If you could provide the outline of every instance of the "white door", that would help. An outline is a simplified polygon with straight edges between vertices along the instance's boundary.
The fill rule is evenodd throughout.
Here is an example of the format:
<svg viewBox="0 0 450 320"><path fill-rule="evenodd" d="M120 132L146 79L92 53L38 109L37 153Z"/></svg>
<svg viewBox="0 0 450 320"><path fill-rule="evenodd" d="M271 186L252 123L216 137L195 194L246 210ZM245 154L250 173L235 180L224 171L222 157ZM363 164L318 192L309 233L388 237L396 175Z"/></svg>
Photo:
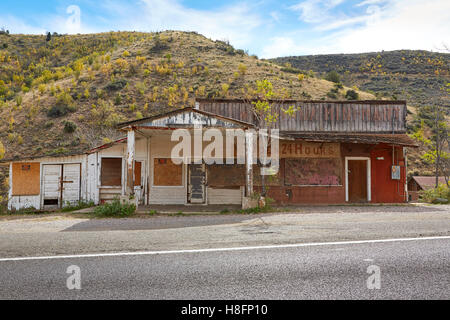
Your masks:
<svg viewBox="0 0 450 320"><path fill-rule="evenodd" d="M62 206L67 205L67 203L74 204L78 203L80 199L80 170L81 164L63 164L63 178L62 183L63 187L62 198Z"/></svg>
<svg viewBox="0 0 450 320"><path fill-rule="evenodd" d="M63 165L59 164L57 165L43 165L43 204L46 209L62 207L68 204L76 204L80 199L80 180L81 164L65 164Z"/></svg>
<svg viewBox="0 0 450 320"><path fill-rule="evenodd" d="M45 208L54 207L60 207L60 199L61 193L60 186L62 165L43 165L43 204Z"/></svg>

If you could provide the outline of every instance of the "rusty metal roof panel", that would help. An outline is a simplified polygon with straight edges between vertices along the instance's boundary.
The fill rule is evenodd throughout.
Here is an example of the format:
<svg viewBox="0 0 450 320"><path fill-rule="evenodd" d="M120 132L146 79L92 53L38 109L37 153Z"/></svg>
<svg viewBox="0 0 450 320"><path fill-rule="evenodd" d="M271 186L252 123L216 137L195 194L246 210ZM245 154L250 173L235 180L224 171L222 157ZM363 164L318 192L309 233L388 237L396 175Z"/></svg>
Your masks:
<svg viewBox="0 0 450 320"><path fill-rule="evenodd" d="M283 136L291 138L309 141L320 142L345 142L354 143L373 144L384 143L392 145L404 146L409 147L418 147L418 144L411 138L405 134L372 134L350 133L309 133L287 132L283 132Z"/></svg>
<svg viewBox="0 0 450 320"><path fill-rule="evenodd" d="M435 187L436 176L412 176L411 179L415 180L418 185L424 190L430 189ZM445 177L443 176L439 177L438 176L438 180L439 184L445 184Z"/></svg>

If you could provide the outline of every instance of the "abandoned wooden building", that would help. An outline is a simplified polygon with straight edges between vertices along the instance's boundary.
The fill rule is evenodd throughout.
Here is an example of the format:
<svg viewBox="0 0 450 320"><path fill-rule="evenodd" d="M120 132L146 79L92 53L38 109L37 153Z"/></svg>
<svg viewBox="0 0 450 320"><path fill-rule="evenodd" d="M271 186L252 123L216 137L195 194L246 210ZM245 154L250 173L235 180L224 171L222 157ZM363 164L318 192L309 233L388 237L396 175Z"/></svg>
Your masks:
<svg viewBox="0 0 450 320"><path fill-rule="evenodd" d="M259 166L249 160L253 150L253 142L246 133L244 142L245 156L244 163L220 164L194 160L190 163L178 163L170 156L177 142L171 139L174 130L182 128L191 133L200 126L203 131L211 127L222 132L229 129L240 130L245 133L255 129L256 120L250 103L242 100L222 100L198 99L194 108L186 108L147 118L120 124L117 129L124 132L124 138L87 151L79 155L63 157L46 157L8 161L10 174L9 209L32 207L40 209L64 206L67 202L92 201L99 204L117 197L133 197L141 205L164 204L241 204L245 198L262 191ZM273 101L273 110L279 114L275 127L279 132L279 168L276 174L265 179L264 185L268 196L272 198L279 204L336 204L365 202L372 203L397 203L407 201L406 169L407 165L407 148L417 146L406 134L406 101L375 101ZM298 109L293 115L288 115L281 110L293 105Z"/></svg>

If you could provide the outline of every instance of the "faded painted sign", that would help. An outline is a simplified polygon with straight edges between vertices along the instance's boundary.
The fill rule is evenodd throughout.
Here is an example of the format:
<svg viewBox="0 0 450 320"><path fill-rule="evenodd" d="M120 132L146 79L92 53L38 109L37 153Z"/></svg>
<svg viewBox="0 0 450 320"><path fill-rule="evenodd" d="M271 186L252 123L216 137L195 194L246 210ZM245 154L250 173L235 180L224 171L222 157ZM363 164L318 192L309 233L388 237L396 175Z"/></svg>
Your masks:
<svg viewBox="0 0 450 320"><path fill-rule="evenodd" d="M341 185L341 176L342 168L341 159L328 159L319 158L315 159L286 159L285 176L285 181L286 185L325 185L323 186Z"/></svg>
<svg viewBox="0 0 450 320"><path fill-rule="evenodd" d="M280 157L283 158L340 158L340 147L339 143L325 143L303 142L282 142L280 145Z"/></svg>

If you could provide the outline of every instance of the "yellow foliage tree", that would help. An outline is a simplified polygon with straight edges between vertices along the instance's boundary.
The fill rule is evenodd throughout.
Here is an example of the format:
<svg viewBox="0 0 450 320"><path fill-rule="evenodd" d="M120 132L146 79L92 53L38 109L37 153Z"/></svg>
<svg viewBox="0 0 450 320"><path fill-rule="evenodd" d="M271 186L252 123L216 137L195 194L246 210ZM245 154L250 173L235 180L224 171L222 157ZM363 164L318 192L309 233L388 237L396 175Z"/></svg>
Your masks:
<svg viewBox="0 0 450 320"><path fill-rule="evenodd" d="M5 153L5 149L4 146L0 140L0 160L4 158Z"/></svg>

